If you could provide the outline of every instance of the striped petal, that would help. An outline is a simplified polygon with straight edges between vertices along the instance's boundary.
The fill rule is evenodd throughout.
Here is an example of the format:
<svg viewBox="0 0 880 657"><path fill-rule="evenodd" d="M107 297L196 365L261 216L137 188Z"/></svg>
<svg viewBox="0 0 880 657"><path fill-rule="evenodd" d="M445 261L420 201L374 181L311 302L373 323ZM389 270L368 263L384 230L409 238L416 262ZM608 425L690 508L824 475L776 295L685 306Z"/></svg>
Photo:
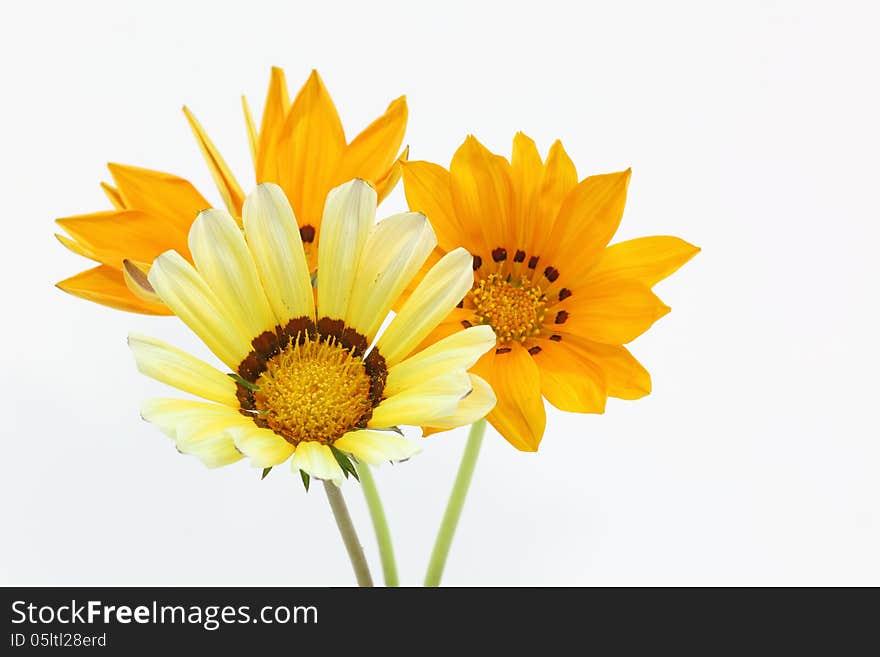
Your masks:
<svg viewBox="0 0 880 657"><path fill-rule="evenodd" d="M268 300L279 324L284 325L288 320L304 316L314 319L314 296L308 267L297 223L283 190L275 184L265 183L257 186L244 203L243 216L246 237Z"/></svg>
<svg viewBox="0 0 880 657"><path fill-rule="evenodd" d="M386 218L373 227L367 239L354 281L349 305L345 317L346 323L365 336L370 343L397 299L419 270L437 243L432 227L423 214L417 213L403 213Z"/></svg>
<svg viewBox="0 0 880 657"><path fill-rule="evenodd" d="M333 482L338 485L343 477L343 472L329 447L320 443L312 441L306 441L298 444L291 460L291 469L300 470L315 478Z"/></svg>
<svg viewBox="0 0 880 657"><path fill-rule="evenodd" d="M372 465L379 465L385 462L397 462L407 460L421 451L421 446L393 432L388 431L358 430L347 433L335 441L334 446L342 451L352 454L357 460Z"/></svg>
<svg viewBox="0 0 880 657"><path fill-rule="evenodd" d="M471 374L470 377L472 389L471 393L461 400L451 415L432 420L429 427L425 427L424 436L430 434L471 424L486 416L495 406L497 401L495 393L487 381L476 375Z"/></svg>
<svg viewBox="0 0 880 657"><path fill-rule="evenodd" d="M155 260L148 276L149 282L163 301L209 348L223 362L234 371L251 349L252 335L233 317L228 316L223 305L191 264L174 251L168 251Z"/></svg>
<svg viewBox="0 0 880 657"><path fill-rule="evenodd" d="M376 406L368 423L368 428L385 428L401 425L430 425L432 420L452 415L461 401L471 390L471 382L466 372L456 371L429 379L383 400Z"/></svg>
<svg viewBox="0 0 880 657"><path fill-rule="evenodd" d="M458 248L445 255L425 276L379 338L377 345L389 368L403 360L455 307L464 297L473 284L473 258L465 249Z"/></svg>
<svg viewBox="0 0 880 657"><path fill-rule="evenodd" d="M266 298L255 263L242 233L235 221L228 213L217 210L208 210L199 214L192 227L189 236L189 246L199 273L220 301L228 317L235 317L252 339L265 331L274 329L278 322Z"/></svg>
<svg viewBox="0 0 880 657"><path fill-rule="evenodd" d="M134 354L139 371L149 377L188 393L222 404L237 406L236 386L232 379L205 362L157 339L141 335L129 334L128 343Z"/></svg>
<svg viewBox="0 0 880 657"><path fill-rule="evenodd" d="M377 198L375 190L365 181L356 179L337 187L328 194L324 210L318 259L318 318L327 317L334 319L344 319L352 294L352 288L363 250L375 220Z"/></svg>
<svg viewBox="0 0 880 657"><path fill-rule="evenodd" d="M421 381L456 370L469 370L479 358L496 344L496 337L491 327L486 324L457 331L394 366L389 369L384 394L389 397L408 388L418 385Z"/></svg>

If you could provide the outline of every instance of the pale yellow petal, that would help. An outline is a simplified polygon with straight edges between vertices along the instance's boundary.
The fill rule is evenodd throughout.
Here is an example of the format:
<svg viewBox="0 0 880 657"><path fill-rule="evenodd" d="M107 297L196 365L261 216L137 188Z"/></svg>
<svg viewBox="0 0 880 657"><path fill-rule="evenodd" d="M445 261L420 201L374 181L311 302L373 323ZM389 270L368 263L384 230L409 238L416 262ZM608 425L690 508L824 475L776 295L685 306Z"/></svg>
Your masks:
<svg viewBox="0 0 880 657"><path fill-rule="evenodd" d="M327 197L322 223L322 230L318 258L318 318L344 319L350 302L355 277L366 241L374 223L377 200L376 191L366 182L357 178L332 190Z"/></svg>
<svg viewBox="0 0 880 657"><path fill-rule="evenodd" d="M367 239L355 278L348 309L345 317L346 323L365 336L370 343L397 299L419 270L437 243L436 238L430 224L421 213L403 213L386 218L373 227Z"/></svg>
<svg viewBox="0 0 880 657"><path fill-rule="evenodd" d="M162 305L161 299L149 283L148 277L150 266L149 264L136 261L135 260L125 259L122 264L122 272L125 283L129 290L136 296L146 302L151 304Z"/></svg>
<svg viewBox="0 0 880 657"><path fill-rule="evenodd" d="M343 476L343 472L329 447L320 443L312 441L306 441L298 444L291 460L291 469L300 470L315 478L328 481L340 482Z"/></svg>
<svg viewBox="0 0 880 657"><path fill-rule="evenodd" d="M242 233L235 221L228 213L218 210L208 210L199 214L192 227L189 236L189 246L199 273L222 304L227 316L236 318L253 339L268 330L273 330L278 322L266 298L255 263Z"/></svg>
<svg viewBox="0 0 880 657"><path fill-rule="evenodd" d="M417 444L392 431L357 430L347 433L335 441L334 447L342 451L353 455L358 461L373 465L379 465L385 462L400 462L410 458L421 451L421 447Z"/></svg>
<svg viewBox="0 0 880 657"><path fill-rule="evenodd" d="M290 319L304 317L314 318L314 295L307 263L297 223L283 190L274 183L262 183L248 196L244 204L243 215L246 238L256 264L262 284L275 316L282 327Z"/></svg>
<svg viewBox="0 0 880 657"><path fill-rule="evenodd" d="M253 466L262 468L273 467L282 463L294 453L294 446L282 437L269 429L259 427L249 420L247 424L242 424L229 430L236 446L250 461Z"/></svg>
<svg viewBox="0 0 880 657"><path fill-rule="evenodd" d="M496 335L489 325L481 325L457 331L395 365L389 369L384 394L389 397L408 388L418 385L422 381L456 370L468 370L487 351L496 346Z"/></svg>
<svg viewBox="0 0 880 657"><path fill-rule="evenodd" d="M389 368L403 360L455 307L464 297L473 284L473 258L465 249L458 248L445 255L435 266L431 268L401 308L389 325L379 338L377 345Z"/></svg>
<svg viewBox="0 0 880 657"><path fill-rule="evenodd" d="M232 379L210 365L181 350L154 338L141 335L129 334L128 343L133 352L140 372L170 386L211 401L232 406L237 406L236 387Z"/></svg>
<svg viewBox="0 0 880 657"><path fill-rule="evenodd" d="M471 391L471 382L467 373L463 371L454 371L427 380L415 386L406 389L381 401L376 407L367 425L370 428L384 428L402 425L430 425L432 420L452 415L461 401Z"/></svg>
<svg viewBox="0 0 880 657"><path fill-rule="evenodd" d="M446 430L466 425L472 424L490 413L495 406L497 401L495 393L487 381L476 375L470 374L472 390L465 398L460 401L454 412L450 415L432 420L426 434L433 433L439 430Z"/></svg>

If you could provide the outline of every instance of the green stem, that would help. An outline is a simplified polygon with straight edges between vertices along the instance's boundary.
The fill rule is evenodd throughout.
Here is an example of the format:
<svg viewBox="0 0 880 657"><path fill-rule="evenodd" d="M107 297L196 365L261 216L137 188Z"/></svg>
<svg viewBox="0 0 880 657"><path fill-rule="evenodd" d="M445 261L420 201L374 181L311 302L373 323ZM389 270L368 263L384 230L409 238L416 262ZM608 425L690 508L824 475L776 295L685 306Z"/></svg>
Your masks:
<svg viewBox="0 0 880 657"><path fill-rule="evenodd" d="M354 569L358 585L362 587L373 587L373 582L365 556L340 489L330 481L323 481L324 488L350 560Z"/></svg>
<svg viewBox="0 0 880 657"><path fill-rule="evenodd" d="M357 466L361 486L370 514L379 548L385 584L388 587L399 587L399 582L397 569L390 531L382 503L369 465L364 463Z"/></svg>
<svg viewBox="0 0 880 657"><path fill-rule="evenodd" d="M425 587L434 587L439 586L447 558L473 475L486 427L486 419L481 419L472 425L455 481L440 528L437 535L424 582Z"/></svg>

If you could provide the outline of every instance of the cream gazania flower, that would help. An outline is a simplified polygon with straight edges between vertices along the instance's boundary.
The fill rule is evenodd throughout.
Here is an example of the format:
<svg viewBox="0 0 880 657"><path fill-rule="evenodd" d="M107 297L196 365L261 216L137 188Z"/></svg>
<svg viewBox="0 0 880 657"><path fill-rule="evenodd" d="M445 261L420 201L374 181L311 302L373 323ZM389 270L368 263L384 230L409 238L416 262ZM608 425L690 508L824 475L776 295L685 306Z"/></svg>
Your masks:
<svg viewBox="0 0 880 657"><path fill-rule="evenodd" d="M228 376L207 363L159 341L135 335L129 338L140 370L148 376L206 400L156 399L144 404L141 415L173 438L180 452L195 455L210 467L227 465L247 456L255 467L269 468L290 459L293 470L338 483L351 467L347 455L370 464L408 459L419 448L392 430L401 425L454 427L474 422L494 407L495 396L486 382L466 371L495 344L495 334L488 325L460 331L417 353L412 352L465 295L473 284L472 256L462 248L448 252L425 276L381 334L377 335L390 310L437 244L433 229L422 213L402 213L374 224L377 199L375 188L358 179L331 190L324 207L315 292L297 223L283 190L274 184L260 184L243 205L243 232L228 213L213 209L201 212L189 231L188 245L195 267L174 250L159 255L149 272L149 283L165 304L190 327L232 372Z"/></svg>

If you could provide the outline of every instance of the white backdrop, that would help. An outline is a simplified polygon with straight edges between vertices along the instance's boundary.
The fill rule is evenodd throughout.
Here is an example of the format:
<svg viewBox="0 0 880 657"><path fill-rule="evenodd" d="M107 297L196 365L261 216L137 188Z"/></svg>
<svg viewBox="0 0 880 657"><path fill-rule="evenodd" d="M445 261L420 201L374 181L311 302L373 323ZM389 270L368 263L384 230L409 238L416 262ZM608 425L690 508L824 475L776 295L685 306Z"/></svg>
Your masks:
<svg viewBox="0 0 880 657"><path fill-rule="evenodd" d="M272 64L284 66L293 92L318 67L336 101L349 136L379 114L394 96L408 94L412 157L446 163L468 132L505 154L517 129L534 137L544 151L559 136L583 175L634 167L621 238L673 233L703 247L703 253L657 290L674 311L632 346L654 377L654 394L638 402L611 401L604 416L577 416L549 410L545 440L538 455L518 453L490 429L447 570L449 585L880 584L880 448L877 441L878 301L878 158L877 11L873 3L737 2L445 2L56 2L6 3L0 17L2 84L0 163L4 193L0 399L2 403L0 582L8 584L167 584L348 585L354 581L320 487L307 496L284 467L263 481L244 463L214 472L176 453L169 440L137 417L140 401L164 389L138 374L124 342L128 331L145 332L197 351L196 341L172 318L149 318L112 311L67 296L52 285L87 265L55 242L52 219L105 207L99 186L108 160L167 170L189 178L220 203L179 107L185 102L195 111L246 188L253 181L238 96L244 91L259 113ZM426 439L423 456L376 472L396 541L403 582L419 584L466 435L464 430ZM378 560L360 490L350 484L344 489L375 569ZM405 200L399 187L380 214L402 210Z"/></svg>

